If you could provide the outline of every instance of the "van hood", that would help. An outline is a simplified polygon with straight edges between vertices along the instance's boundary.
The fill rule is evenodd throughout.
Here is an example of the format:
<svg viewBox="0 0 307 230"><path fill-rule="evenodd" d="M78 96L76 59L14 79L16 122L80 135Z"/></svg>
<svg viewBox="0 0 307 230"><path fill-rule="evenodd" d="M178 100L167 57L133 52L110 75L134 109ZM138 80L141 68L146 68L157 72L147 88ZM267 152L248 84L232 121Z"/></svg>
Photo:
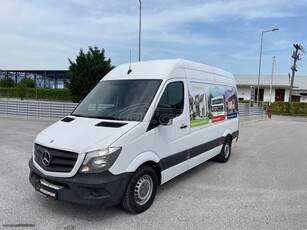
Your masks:
<svg viewBox="0 0 307 230"><path fill-rule="evenodd" d="M108 147L115 141L138 124L141 122L123 121L119 121L107 120L88 118L69 116L55 123L39 133L34 143L45 146L49 148L60 149L66 151L76 152L80 154Z"/></svg>

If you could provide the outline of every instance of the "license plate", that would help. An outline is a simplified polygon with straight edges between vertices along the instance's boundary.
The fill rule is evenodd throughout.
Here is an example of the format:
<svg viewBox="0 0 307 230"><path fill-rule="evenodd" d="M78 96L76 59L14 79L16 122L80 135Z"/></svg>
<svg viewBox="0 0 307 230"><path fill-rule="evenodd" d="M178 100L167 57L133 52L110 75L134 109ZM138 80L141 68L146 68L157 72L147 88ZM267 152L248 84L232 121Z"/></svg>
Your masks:
<svg viewBox="0 0 307 230"><path fill-rule="evenodd" d="M50 188L39 183L36 183L35 188L35 190L41 194L42 195L48 198L56 200L57 198L57 190Z"/></svg>

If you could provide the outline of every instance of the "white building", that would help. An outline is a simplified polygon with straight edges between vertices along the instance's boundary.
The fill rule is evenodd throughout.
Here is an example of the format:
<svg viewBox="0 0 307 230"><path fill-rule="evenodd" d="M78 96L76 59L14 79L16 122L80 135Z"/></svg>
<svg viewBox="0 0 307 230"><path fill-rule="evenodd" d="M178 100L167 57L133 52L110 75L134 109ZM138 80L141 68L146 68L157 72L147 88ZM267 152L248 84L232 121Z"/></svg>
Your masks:
<svg viewBox="0 0 307 230"><path fill-rule="evenodd" d="M270 96L271 98L271 102L277 101L281 101L288 102L289 98L290 87L290 83L289 76L285 75L274 75L272 85L272 89L271 96L270 95L271 75L261 75L260 79L259 94L259 101L270 101ZM251 90L251 86L255 86L255 98L257 98L258 75L241 74L236 74L235 76L238 92L238 98L241 100L250 100ZM294 79L294 83L292 95L292 101L301 102L307 102L307 76L296 75Z"/></svg>

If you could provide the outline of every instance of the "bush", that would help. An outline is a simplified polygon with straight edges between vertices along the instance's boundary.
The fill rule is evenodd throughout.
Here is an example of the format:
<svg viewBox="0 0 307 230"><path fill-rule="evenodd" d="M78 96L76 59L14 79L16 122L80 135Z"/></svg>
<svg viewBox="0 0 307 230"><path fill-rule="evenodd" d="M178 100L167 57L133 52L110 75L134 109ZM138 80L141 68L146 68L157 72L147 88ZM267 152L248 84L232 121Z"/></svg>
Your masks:
<svg viewBox="0 0 307 230"><path fill-rule="evenodd" d="M239 100L239 103L250 103L250 100Z"/></svg>
<svg viewBox="0 0 307 230"><path fill-rule="evenodd" d="M28 88L26 84L22 82L21 82L17 84L16 88L16 92L17 94L21 99L22 100L25 98L27 94L27 90Z"/></svg>
<svg viewBox="0 0 307 230"><path fill-rule="evenodd" d="M18 97L17 95L16 88L11 88L5 87L7 88L0 88L0 96L7 97Z"/></svg>
<svg viewBox="0 0 307 230"><path fill-rule="evenodd" d="M295 102L274 102L271 104L272 110L273 112L279 114L299 115L303 115L306 116L307 114L307 103Z"/></svg>
<svg viewBox="0 0 307 230"><path fill-rule="evenodd" d="M26 92L26 96L23 98L34 99L46 100L59 101L72 101L72 97L71 92L67 89L60 89L40 88L27 88ZM19 94L18 96L17 88L0 88L0 96L5 97L14 97L16 98L21 96Z"/></svg>
<svg viewBox="0 0 307 230"><path fill-rule="evenodd" d="M19 83L23 83L29 88L36 88L36 83L33 79L27 78L22 79Z"/></svg>
<svg viewBox="0 0 307 230"><path fill-rule="evenodd" d="M36 89L28 89L28 93L27 97L30 98L38 99L49 100L71 101L72 101L72 97L71 92L67 89L59 89L41 88Z"/></svg>
<svg viewBox="0 0 307 230"><path fill-rule="evenodd" d="M15 87L16 85L15 81L11 78L10 77L6 77L0 80L0 87L4 87L11 88Z"/></svg>

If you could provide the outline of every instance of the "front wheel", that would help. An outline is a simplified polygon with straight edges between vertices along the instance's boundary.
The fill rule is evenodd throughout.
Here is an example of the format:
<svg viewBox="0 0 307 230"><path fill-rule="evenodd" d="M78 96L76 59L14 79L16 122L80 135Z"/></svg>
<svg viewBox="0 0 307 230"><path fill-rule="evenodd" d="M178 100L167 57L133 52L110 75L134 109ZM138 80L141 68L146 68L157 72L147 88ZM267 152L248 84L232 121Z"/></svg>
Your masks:
<svg viewBox="0 0 307 230"><path fill-rule="evenodd" d="M226 138L224 142L223 146L220 153L215 157L215 160L222 163L226 163L229 159L231 152L231 142L230 138Z"/></svg>
<svg viewBox="0 0 307 230"><path fill-rule="evenodd" d="M121 204L124 209L132 213L140 213L146 210L150 207L154 200L156 194L158 181L156 173L150 166L144 165L139 168L133 175L128 184Z"/></svg>

